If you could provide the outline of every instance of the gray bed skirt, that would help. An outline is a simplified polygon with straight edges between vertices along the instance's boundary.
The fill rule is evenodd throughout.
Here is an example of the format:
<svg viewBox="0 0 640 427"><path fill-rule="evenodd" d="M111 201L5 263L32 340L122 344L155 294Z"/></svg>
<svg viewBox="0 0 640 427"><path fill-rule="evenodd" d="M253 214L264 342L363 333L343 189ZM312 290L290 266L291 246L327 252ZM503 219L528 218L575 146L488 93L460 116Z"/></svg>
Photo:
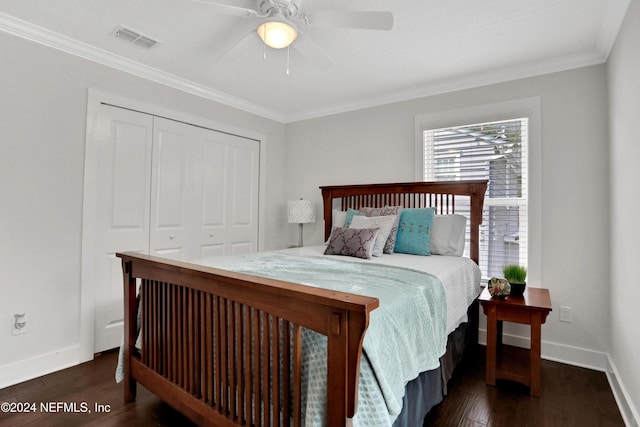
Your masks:
<svg viewBox="0 0 640 427"><path fill-rule="evenodd" d="M447 392L447 384L452 375L455 368L461 359L468 344L476 345L477 341L477 299L469 309L468 314L469 323L464 323L448 336L446 353L440 359L440 368L424 372L406 385L402 411L393 423L393 427L416 427L423 426L425 416L431 409L442 401Z"/></svg>

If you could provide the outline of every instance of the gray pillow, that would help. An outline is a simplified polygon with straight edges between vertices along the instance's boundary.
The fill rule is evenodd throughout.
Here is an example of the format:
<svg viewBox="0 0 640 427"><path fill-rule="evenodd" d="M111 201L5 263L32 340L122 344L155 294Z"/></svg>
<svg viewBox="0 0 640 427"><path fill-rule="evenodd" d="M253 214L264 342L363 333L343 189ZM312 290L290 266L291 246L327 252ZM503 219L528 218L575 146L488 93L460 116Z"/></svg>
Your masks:
<svg viewBox="0 0 640 427"><path fill-rule="evenodd" d="M330 239L324 254L327 255L338 255L351 256L366 259L371 259L375 242L379 233L379 229L361 229L335 228L332 232Z"/></svg>

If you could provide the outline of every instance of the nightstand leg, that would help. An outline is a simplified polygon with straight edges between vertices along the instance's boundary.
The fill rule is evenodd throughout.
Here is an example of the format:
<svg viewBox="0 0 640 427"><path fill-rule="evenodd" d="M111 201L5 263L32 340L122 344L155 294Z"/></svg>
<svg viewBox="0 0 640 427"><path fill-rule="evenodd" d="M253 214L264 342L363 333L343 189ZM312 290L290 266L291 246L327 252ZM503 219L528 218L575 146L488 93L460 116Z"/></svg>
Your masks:
<svg viewBox="0 0 640 427"><path fill-rule="evenodd" d="M497 326L497 314L495 305L488 308L487 319L487 343L486 366L486 383L490 385L495 385L496 381L496 362Z"/></svg>
<svg viewBox="0 0 640 427"><path fill-rule="evenodd" d="M530 394L537 397L541 397L541 322L540 313L532 313L531 324L531 339L530 362Z"/></svg>

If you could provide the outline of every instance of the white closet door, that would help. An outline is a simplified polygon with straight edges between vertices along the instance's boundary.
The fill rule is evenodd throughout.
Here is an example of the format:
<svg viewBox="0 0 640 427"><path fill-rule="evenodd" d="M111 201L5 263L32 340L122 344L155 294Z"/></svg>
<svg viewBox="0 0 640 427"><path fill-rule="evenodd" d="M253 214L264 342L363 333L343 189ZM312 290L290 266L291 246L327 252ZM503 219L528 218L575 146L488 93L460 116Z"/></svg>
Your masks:
<svg viewBox="0 0 640 427"><path fill-rule="evenodd" d="M258 202L259 180L259 141L252 140L205 129L198 129L197 148L197 184L194 188L196 195L195 199L193 236L195 257L199 257L256 252L258 247Z"/></svg>
<svg viewBox="0 0 640 427"><path fill-rule="evenodd" d="M235 254L258 251L259 142L116 107L101 106L96 123L92 127L93 137L87 144L83 223L83 283L86 279L95 291L94 322L94 351L98 352L120 346L123 327L123 280L120 260L114 256L118 252L137 252L180 260L188 260L211 255Z"/></svg>
<svg viewBox="0 0 640 427"><path fill-rule="evenodd" d="M194 134L195 127L178 122L154 117L153 167L151 177L152 186L151 191L150 248L149 254L177 260L188 260L194 258L190 236L192 225L191 219L194 203L194 193L193 188L196 183L196 150L197 140Z"/></svg>
<svg viewBox="0 0 640 427"><path fill-rule="evenodd" d="M95 128L94 141L95 157L86 160L96 164L86 166L95 170L95 189L85 188L85 197L95 201L95 216L88 221L95 221L93 247L85 248L84 253L88 258L88 270L95 289L94 344L95 353L118 346L121 342L123 321L123 279L120 259L115 256L116 252L129 251L147 253L149 245L149 208L152 142L152 116L103 105Z"/></svg>
<svg viewBox="0 0 640 427"><path fill-rule="evenodd" d="M231 152L231 160L232 164L230 194L226 201L226 208L230 219L229 224L230 233L227 242L229 254L256 252L258 247L258 225L259 159L259 143L254 141L238 138L233 145Z"/></svg>

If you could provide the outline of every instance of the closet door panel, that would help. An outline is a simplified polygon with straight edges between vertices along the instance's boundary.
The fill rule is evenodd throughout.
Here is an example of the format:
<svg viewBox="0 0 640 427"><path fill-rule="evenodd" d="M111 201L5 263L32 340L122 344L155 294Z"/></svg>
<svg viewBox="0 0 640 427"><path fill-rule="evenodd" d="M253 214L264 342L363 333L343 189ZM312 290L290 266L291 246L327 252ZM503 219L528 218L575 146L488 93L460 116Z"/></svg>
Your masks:
<svg viewBox="0 0 640 427"><path fill-rule="evenodd" d="M85 202L95 199L95 205L86 207L83 229L87 237L83 251L83 270L84 280L90 280L95 291L94 334L94 351L98 352L118 346L122 338L123 315L123 294L121 261L114 254L127 251L147 253L149 241L148 229L152 143L152 117L143 114L102 105L94 131L92 146L87 148L90 152L95 148L95 155L86 159L86 166L93 179L89 177L85 184Z"/></svg>
<svg viewBox="0 0 640 427"><path fill-rule="evenodd" d="M258 212L259 170L258 166L259 158L259 144L255 141L238 138L234 142L231 155L233 165L230 178L231 182L231 189L227 202L230 218L229 231L230 235L229 246L233 254L253 252L257 251L258 219Z"/></svg>
<svg viewBox="0 0 640 427"><path fill-rule="evenodd" d="M199 185L195 188L197 195L195 202L193 239L195 252L197 257L214 256L226 254L224 248L227 237L225 206L224 202L227 192L227 169L229 148L227 144L218 140L219 133L207 130L201 129L199 133L199 140L197 146L199 153L197 159L201 160L199 176Z"/></svg>
<svg viewBox="0 0 640 427"><path fill-rule="evenodd" d="M191 187L194 183L192 136L190 134L190 126L160 118L154 118L153 170L152 174L150 230L150 254L178 260L187 260L193 257L189 242L189 214L192 203Z"/></svg>
<svg viewBox="0 0 640 427"><path fill-rule="evenodd" d="M196 202L197 210L202 215L196 219L198 226L194 238L196 246L194 250L199 256L239 254L257 251L258 217L259 142L202 128L200 137L202 154L198 159L204 159L202 166L202 191Z"/></svg>

